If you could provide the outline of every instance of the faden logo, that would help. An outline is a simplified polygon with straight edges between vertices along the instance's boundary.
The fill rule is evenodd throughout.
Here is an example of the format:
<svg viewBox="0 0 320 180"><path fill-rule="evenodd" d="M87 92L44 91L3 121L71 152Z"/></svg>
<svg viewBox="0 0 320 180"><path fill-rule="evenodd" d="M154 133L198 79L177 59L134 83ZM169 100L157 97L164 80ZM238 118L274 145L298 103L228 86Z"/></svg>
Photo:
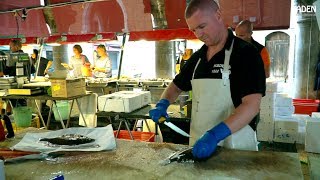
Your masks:
<svg viewBox="0 0 320 180"><path fill-rule="evenodd" d="M297 13L316 13L316 6L308 5L305 6L303 5L295 7L297 8Z"/></svg>

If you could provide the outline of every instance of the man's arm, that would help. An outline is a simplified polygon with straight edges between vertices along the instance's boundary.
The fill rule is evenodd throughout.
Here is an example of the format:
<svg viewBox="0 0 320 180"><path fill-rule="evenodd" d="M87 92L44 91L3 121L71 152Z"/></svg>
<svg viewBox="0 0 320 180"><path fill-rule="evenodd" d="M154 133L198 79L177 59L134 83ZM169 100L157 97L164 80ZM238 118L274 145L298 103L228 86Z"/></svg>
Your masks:
<svg viewBox="0 0 320 180"><path fill-rule="evenodd" d="M170 103L173 103L177 98L182 91L182 90L177 87L172 81L167 88L166 88L162 94L161 98L159 99L166 99L170 101Z"/></svg>
<svg viewBox="0 0 320 180"><path fill-rule="evenodd" d="M251 121L256 115L259 112L260 104L262 96L259 92L255 94L251 94L246 96L242 98L242 103L235 109L234 113L230 116L224 121L231 131L233 133L237 132L239 130L250 123Z"/></svg>

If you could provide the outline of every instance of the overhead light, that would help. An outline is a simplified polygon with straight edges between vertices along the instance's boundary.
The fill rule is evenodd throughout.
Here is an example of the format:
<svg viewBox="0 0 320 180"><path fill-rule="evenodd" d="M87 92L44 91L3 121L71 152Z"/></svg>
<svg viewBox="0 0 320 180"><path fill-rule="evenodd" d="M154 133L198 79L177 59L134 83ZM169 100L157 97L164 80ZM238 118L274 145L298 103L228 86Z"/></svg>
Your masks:
<svg viewBox="0 0 320 180"><path fill-rule="evenodd" d="M25 7L22 11L22 13L21 17L23 21L25 21L27 17L27 11Z"/></svg>
<svg viewBox="0 0 320 180"><path fill-rule="evenodd" d="M57 43L48 43L45 45L52 46L61 46L61 44Z"/></svg>

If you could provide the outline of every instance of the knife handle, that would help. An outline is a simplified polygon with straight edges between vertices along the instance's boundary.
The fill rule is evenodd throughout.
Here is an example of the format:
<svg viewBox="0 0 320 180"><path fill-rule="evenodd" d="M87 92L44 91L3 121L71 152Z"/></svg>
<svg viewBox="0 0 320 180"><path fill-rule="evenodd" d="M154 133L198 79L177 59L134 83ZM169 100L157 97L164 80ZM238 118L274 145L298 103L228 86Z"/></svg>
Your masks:
<svg viewBox="0 0 320 180"><path fill-rule="evenodd" d="M159 117L161 118L157 121L160 123L162 123L166 121L166 118L162 116L163 117Z"/></svg>

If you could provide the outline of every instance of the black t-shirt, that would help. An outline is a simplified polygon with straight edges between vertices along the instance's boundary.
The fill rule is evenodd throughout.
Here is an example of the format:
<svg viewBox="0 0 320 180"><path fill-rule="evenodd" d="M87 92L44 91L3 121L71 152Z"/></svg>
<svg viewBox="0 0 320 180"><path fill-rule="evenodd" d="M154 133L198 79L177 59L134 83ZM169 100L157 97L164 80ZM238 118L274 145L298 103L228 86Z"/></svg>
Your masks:
<svg viewBox="0 0 320 180"><path fill-rule="evenodd" d="M266 88L266 80L264 70L263 62L256 48L252 45L238 38L233 35L232 31L229 30L228 34L228 38L225 45L223 49L212 57L210 61L207 61L206 54L208 47L204 44L201 49L194 53L181 70L181 72L175 77L173 81L175 85L179 88L184 91L192 90L191 82L193 73L196 65L200 57L201 60L195 72L194 79L221 79L222 77L221 71L223 67L225 55L225 49L229 49L234 38L234 43L229 64L231 68L231 73L229 77L230 79L230 85L231 95L235 108L239 106L242 102L242 98L248 95L256 93L261 93L264 97Z"/></svg>
<svg viewBox="0 0 320 180"><path fill-rule="evenodd" d="M44 72L46 68L48 63L50 60L47 59L43 57L41 57L40 60L39 68L38 73L37 75L40 76L44 76ZM36 62L33 58L32 61L33 61L35 66L36 66Z"/></svg>

